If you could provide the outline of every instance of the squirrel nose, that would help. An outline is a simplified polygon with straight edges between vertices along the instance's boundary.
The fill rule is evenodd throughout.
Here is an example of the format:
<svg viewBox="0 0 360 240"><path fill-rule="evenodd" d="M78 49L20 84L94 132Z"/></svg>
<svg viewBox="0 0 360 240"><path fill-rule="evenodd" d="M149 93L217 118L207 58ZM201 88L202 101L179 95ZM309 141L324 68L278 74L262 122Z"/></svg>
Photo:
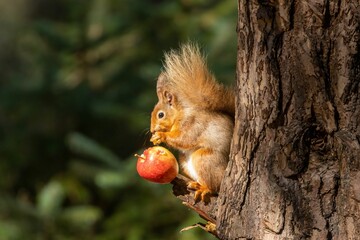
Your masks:
<svg viewBox="0 0 360 240"><path fill-rule="evenodd" d="M160 130L160 126L158 125L153 125L155 126L151 125L150 130L151 133L153 134L158 131Z"/></svg>
<svg viewBox="0 0 360 240"><path fill-rule="evenodd" d="M153 135L155 131L154 126L151 125L150 130L150 131Z"/></svg>

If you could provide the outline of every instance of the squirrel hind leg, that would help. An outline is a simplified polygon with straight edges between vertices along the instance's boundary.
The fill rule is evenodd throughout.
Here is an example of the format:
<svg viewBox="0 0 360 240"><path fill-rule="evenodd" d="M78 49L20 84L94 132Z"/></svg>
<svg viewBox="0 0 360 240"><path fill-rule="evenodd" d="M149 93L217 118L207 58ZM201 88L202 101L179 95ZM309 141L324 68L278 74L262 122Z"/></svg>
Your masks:
<svg viewBox="0 0 360 240"><path fill-rule="evenodd" d="M206 186L202 185L199 183L195 181L192 181L187 184L187 188L190 190L195 191L194 193L194 197L195 203L201 201L205 203L209 203L210 202L210 198L213 194L211 190Z"/></svg>
<svg viewBox="0 0 360 240"><path fill-rule="evenodd" d="M192 180L187 185L188 189L194 191L195 196L194 197L196 202L202 201L206 203L210 201L210 197L217 195L220 187L222 178L227 164L226 160L221 152L218 152L211 149L201 148L192 153L190 156L185 159L185 163L181 165L183 165L185 172L189 175Z"/></svg>
<svg viewBox="0 0 360 240"><path fill-rule="evenodd" d="M191 162L196 172L197 178L192 178L196 181L201 185L205 186L209 189L211 193L215 194L219 191L222 179L227 165L227 161L223 154L214 150L201 148L191 154Z"/></svg>

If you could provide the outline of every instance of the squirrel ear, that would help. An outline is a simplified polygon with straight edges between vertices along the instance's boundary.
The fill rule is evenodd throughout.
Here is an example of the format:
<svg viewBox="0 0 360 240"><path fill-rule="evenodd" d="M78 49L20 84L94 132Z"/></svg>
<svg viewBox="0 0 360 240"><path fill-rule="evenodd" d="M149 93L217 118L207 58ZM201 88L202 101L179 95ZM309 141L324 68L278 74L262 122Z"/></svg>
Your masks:
<svg viewBox="0 0 360 240"><path fill-rule="evenodd" d="M162 71L159 76L157 82L157 95L160 101L164 103L169 104L170 106L174 105L175 101L175 96L171 93L166 90L169 89L168 82L164 73Z"/></svg>
<svg viewBox="0 0 360 240"><path fill-rule="evenodd" d="M165 76L164 73L161 73L158 78L157 83L156 92L157 90L157 95L159 99L160 100L164 100L162 99L164 94L163 94L165 86L166 86Z"/></svg>
<svg viewBox="0 0 360 240"><path fill-rule="evenodd" d="M174 104L174 96L170 93L168 91L164 91L164 97L167 103L171 106Z"/></svg>

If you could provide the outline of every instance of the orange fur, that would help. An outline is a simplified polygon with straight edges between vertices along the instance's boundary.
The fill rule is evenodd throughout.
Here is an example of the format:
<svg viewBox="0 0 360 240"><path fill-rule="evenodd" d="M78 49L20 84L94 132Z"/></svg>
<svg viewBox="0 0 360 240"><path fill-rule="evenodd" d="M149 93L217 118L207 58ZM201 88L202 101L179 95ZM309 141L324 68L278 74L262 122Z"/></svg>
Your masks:
<svg viewBox="0 0 360 240"><path fill-rule="evenodd" d="M157 84L157 93L159 101L154 108L151 117L151 128L152 136L151 141L155 144L164 143L179 150L181 155L180 162L184 173L190 177L199 184L199 191L215 193L219 191L222 178L227 164L233 128L234 104L234 95L233 91L218 83L207 68L204 58L202 57L198 48L194 44L183 45L180 51L172 51L165 55L164 71L160 74ZM199 195L203 198L202 194Z"/></svg>

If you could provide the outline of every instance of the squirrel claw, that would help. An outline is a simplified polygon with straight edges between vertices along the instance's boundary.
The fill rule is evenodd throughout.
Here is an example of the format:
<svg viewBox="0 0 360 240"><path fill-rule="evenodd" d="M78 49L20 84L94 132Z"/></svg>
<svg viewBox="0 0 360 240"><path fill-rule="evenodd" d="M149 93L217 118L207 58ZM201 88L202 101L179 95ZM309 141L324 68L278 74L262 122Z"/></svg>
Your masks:
<svg viewBox="0 0 360 240"><path fill-rule="evenodd" d="M210 198L211 194L210 190L206 189L204 190L197 190L195 193L194 198L196 203L200 201L201 201L207 204L208 203L210 202Z"/></svg>
<svg viewBox="0 0 360 240"><path fill-rule="evenodd" d="M188 189L191 190L195 191L194 196L195 203L197 203L200 201L204 202L205 203L209 203L210 201L211 192L209 188L200 184L197 182L189 182L187 185Z"/></svg>

